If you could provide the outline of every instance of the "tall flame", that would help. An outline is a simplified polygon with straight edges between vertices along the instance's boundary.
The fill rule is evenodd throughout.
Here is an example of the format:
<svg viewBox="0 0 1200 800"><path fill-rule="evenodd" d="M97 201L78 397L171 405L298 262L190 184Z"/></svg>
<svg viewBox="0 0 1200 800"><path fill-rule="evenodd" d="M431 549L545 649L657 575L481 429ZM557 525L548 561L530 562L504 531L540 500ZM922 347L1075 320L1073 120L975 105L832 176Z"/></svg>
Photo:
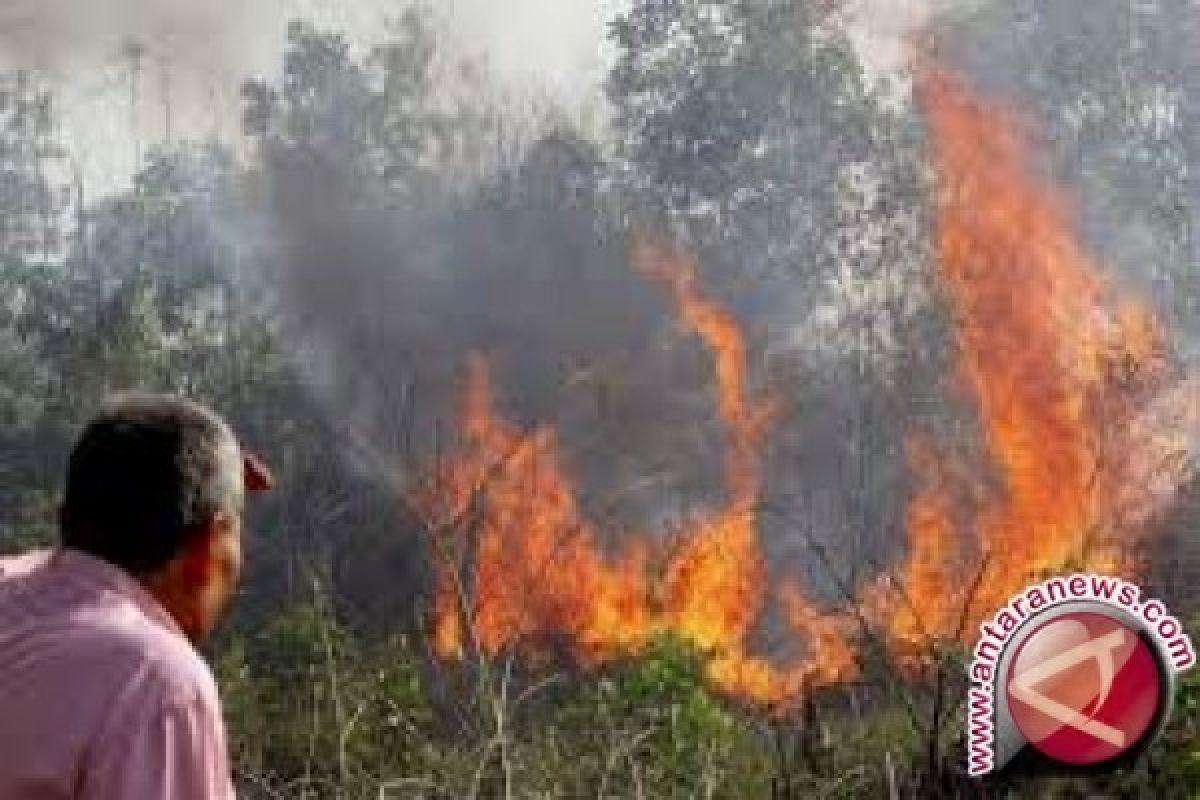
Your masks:
<svg viewBox="0 0 1200 800"><path fill-rule="evenodd" d="M613 561L604 559L593 530L578 511L574 486L561 469L554 432L546 427L527 434L493 414L487 363L476 355L470 361L463 417L464 449L453 460L439 466L418 499L422 506L438 515L435 567L437 580L433 641L438 652L445 657L460 656L468 643L491 655L519 641L547 644L566 637L582 660L591 661L642 641L649 630L641 550L635 546ZM475 543L474 554L460 552L469 540ZM469 558L474 568L465 574L461 569Z"/></svg>
<svg viewBox="0 0 1200 800"><path fill-rule="evenodd" d="M761 487L757 459L769 412L769 401L751 399L746 387L744 338L736 322L728 312L698 294L693 267L666 250L642 242L635 250L634 259L644 273L670 288L682 322L697 334L714 354L718 413L727 428L726 484L727 500L721 509L696 517L666 569L663 606L669 625L705 648L726 652L737 649L759 615L764 599L765 570L757 539L755 509Z"/></svg>
<svg viewBox="0 0 1200 800"><path fill-rule="evenodd" d="M574 485L562 468L553 430L541 428L527 434L494 414L486 362L479 356L471 358L461 426L463 449L437 468L418 494L418 504L433 522L437 558L433 641L442 657L461 657L470 645L489 656L518 645L533 654L551 654L556 646L581 664L594 664L643 647L653 637L669 631L709 654L708 675L724 692L768 705L783 705L811 685L843 679L856 668L841 619L821 616L796 586L779 595L790 625L809 639L808 657L780 666L749 653L748 639L769 597L766 571L758 539L757 506L761 492L760 455L771 412L770 398L752 396L747 386L744 335L731 314L699 293L694 264L668 248L641 242L633 258L642 273L668 287L682 323L714 353L717 413L726 430L725 499L719 507L699 512L666 539L680 544L667 555L654 592L648 567L650 538L626 534L627 552L614 556L605 553L593 528L579 512Z"/></svg>
<svg viewBox="0 0 1200 800"><path fill-rule="evenodd" d="M719 509L697 516L680 538L684 543L668 562L663 584L663 619L669 628L714 654L709 666L710 679L729 693L776 705L792 699L814 683L845 679L856 667L841 620L824 620L794 586L780 593L786 616L794 631L803 634L808 644L808 658L781 667L747 654L747 639L767 600L766 571L758 539L758 508L762 487L759 462L774 403L770 396L752 397L747 383L745 338L733 315L701 294L696 285L696 265L670 249L643 241L634 250L634 260L643 273L670 289L681 322L704 342L714 356L717 411L726 429L725 502Z"/></svg>
<svg viewBox="0 0 1200 800"><path fill-rule="evenodd" d="M896 644L918 646L932 637L973 639L979 622L1037 575L1073 569L1126 572L1134 567L1131 546L1149 512L1150 498L1128 484L1131 463L1166 480L1169 495L1181 476L1167 477L1158 469L1184 440L1158 427L1159 440L1125 435L1136 420L1157 428L1152 419L1139 416L1151 397L1165 389L1166 376L1163 338L1150 312L1135 301L1117 296L1076 239L1065 199L1036 175L1016 115L980 104L957 79L932 70L919 88L930 131L933 168L937 176L935 207L937 275L952 316L960 382L976 406L990 479L963 480L961 470L923 444L913 445L912 469L924 481L908 512L909 554L884 596L893 610L888 625ZM1184 390L1178 401L1195 400L1195 390ZM1142 510L1117 507L1118 497Z"/></svg>
<svg viewBox="0 0 1200 800"><path fill-rule="evenodd" d="M487 362L477 355L469 361L459 450L433 469L415 497L431 528L437 578L432 640L445 658L518 649L529 657L567 657L587 667L638 650L658 634L674 633L708 653L708 678L727 694L783 708L814 687L845 681L859 674L852 623L879 625L900 665L920 665L932 641L973 638L979 621L1040 574L1078 568L1127 573L1137 566L1132 546L1187 475L1200 429L1200 381L1170 383L1163 337L1148 309L1116 293L1074 236L1066 201L1035 173L1015 114L984 105L945 72L928 71L919 85L937 181L935 203L936 274L952 317L958 385L975 406L981 437L980 468L917 434L909 438L909 463L919 485L907 508L908 549L900 565L865 588L856 608L834 611L818 608L800 584L786 579L772 590L758 537L762 452L774 401L748 387L745 337L734 316L699 291L694 263L671 248L642 241L633 250L638 271L668 289L680 321L713 355L716 411L725 431L724 496L716 507L700 510L664 540L679 544L663 554L658 538L625 531L619 553L603 548L598 530L582 514L551 428L523 431L494 413ZM783 664L751 654L750 636L769 603L776 603L805 654Z"/></svg>

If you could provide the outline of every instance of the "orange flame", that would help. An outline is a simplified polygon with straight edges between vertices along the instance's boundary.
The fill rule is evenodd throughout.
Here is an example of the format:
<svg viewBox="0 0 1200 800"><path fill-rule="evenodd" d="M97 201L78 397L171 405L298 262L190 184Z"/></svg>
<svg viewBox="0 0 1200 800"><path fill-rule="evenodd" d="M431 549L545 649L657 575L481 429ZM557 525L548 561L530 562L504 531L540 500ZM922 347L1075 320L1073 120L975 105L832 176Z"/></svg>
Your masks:
<svg viewBox="0 0 1200 800"><path fill-rule="evenodd" d="M433 643L443 657L463 655L467 630L473 631L477 649L493 654L520 640L541 642L568 637L583 660L596 660L612 649L630 646L645 638L648 622L641 549L634 547L610 563L603 558L593 530L578 512L574 487L561 470L554 433L544 428L527 435L493 415L487 367L482 357L471 358L463 422L464 452L439 468L418 499L422 506L441 515L438 548ZM458 571L463 555L450 552L453 533L466 533L477 542L473 574L465 577ZM466 608L474 611L468 625L463 618Z"/></svg>
<svg viewBox="0 0 1200 800"><path fill-rule="evenodd" d="M664 610L670 626L703 647L725 654L738 649L760 613L764 598L765 569L757 540L755 509L760 483L757 460L769 412L769 402L749 399L746 384L744 338L732 315L697 293L694 267L666 250L642 242L635 250L634 259L643 272L671 289L682 322L697 334L714 353L718 412L727 429L726 488L729 496L723 509L697 517L688 530L681 546L668 565L664 582Z"/></svg>
<svg viewBox="0 0 1200 800"><path fill-rule="evenodd" d="M748 653L748 639L767 600L767 575L757 536L757 505L761 491L759 459L772 408L770 399L752 397L747 387L744 337L733 316L698 292L694 264L667 248L644 243L636 247L633 259L645 274L669 288L682 322L714 353L717 412L727 430L726 499L720 507L696 514L684 529L667 538L681 544L667 557L658 592L651 593L648 538L626 535L633 543L623 556L606 557L591 526L579 513L574 486L563 472L552 430L543 428L526 435L493 414L486 364L480 356L471 359L462 423L464 448L436 471L418 495L418 505L432 519L437 549L433 642L442 657L462 657L470 644L489 656L518 644L530 653L549 654L557 643L579 664L594 664L642 647L655 635L672 632L709 654L708 673L714 685L729 694L768 705L782 706L809 686L846 677L855 667L840 621L823 619L796 588L781 596L791 626L811 639L809 657L782 667ZM465 547L474 538L473 554Z"/></svg>
<svg viewBox="0 0 1200 800"><path fill-rule="evenodd" d="M1037 575L1073 569L1126 572L1132 569L1133 516L1114 507L1121 469L1165 451L1121 435L1150 395L1161 389L1165 375L1162 338L1149 311L1136 302L1114 297L1100 269L1076 240L1065 200L1033 172L1033 164L1014 114L981 105L959 82L942 72L930 72L919 89L929 124L938 191L935 199L937 275L952 314L960 380L977 407L986 458L995 483L979 479L969 486L943 460L916 446L911 466L927 483L908 509L909 553L895 581L869 601L895 608L886 625L901 652L935 637L973 640L979 622ZM954 511L971 495L985 497L972 510L966 531Z"/></svg>
<svg viewBox="0 0 1200 800"><path fill-rule="evenodd" d="M639 650L655 635L672 632L709 653L708 678L728 694L781 709L815 687L847 681L859 673L853 626L869 621L884 630L898 664L919 667L933 641L973 639L979 622L1035 576L1073 568L1129 573L1137 562L1130 547L1184 479L1200 426L1200 381L1168 386L1164 339L1147 308L1116 295L1073 234L1065 200L1036 175L1014 114L983 105L946 73L929 72L920 84L937 180L935 200L937 275L952 317L959 383L976 407L982 441L982 470L913 435L908 460L921 485L907 507L908 551L896 569L865 588L858 610L820 610L793 580L771 590L758 536L762 449L772 414L772 399L748 388L745 337L733 316L698 290L695 264L668 247L641 242L632 253L637 269L669 290L681 322L713 355L716 409L725 431L725 498L666 538L679 544L652 571L653 538L627 532L621 552L606 552L597 531L581 513L574 483L564 470L552 428L525 432L495 414L485 360L470 359L462 422L462 445L417 492L417 505L430 521L435 554L434 646L444 658L461 658L470 650L490 656L515 647L529 657L565 656L587 667ZM749 640L768 602L776 602L805 653L782 664L752 654Z"/></svg>

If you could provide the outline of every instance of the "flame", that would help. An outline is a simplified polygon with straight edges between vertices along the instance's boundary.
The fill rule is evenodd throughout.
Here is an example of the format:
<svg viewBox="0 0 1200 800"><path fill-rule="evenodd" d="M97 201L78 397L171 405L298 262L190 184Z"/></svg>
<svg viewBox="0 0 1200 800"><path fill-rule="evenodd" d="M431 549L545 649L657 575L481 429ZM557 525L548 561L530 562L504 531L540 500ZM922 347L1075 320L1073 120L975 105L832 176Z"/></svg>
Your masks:
<svg viewBox="0 0 1200 800"><path fill-rule="evenodd" d="M718 413L727 428L726 485L727 503L715 512L698 516L681 538L683 544L667 564L663 592L664 613L668 626L706 649L720 653L719 682L725 684L738 681L741 645L761 611L764 599L765 569L757 538L755 508L761 486L757 461L770 412L770 401L749 398L746 383L744 338L733 316L698 293L695 283L695 267L668 250L644 242L635 247L634 260L643 272L671 290L682 323L700 337L714 354ZM747 671L747 675L764 672L758 665Z"/></svg>
<svg viewBox="0 0 1200 800"><path fill-rule="evenodd" d="M920 93L930 129L932 161L937 176L935 210L937 277L952 315L959 379L977 409L989 476L963 479L963 471L920 446L910 448L913 472L924 482L908 509L909 553L894 580L882 580L868 603L893 608L887 627L901 654L937 637L973 640L979 622L1039 574L1077 569L1126 574L1135 568L1129 547L1149 513L1146 496L1129 483L1130 464L1155 473L1154 464L1182 442L1146 417L1141 420L1158 431L1161 439L1151 444L1149 430L1135 438L1124 435L1149 399L1163 389L1166 375L1163 337L1148 308L1119 295L1101 278L1103 271L1076 240L1066 200L1036 174L1016 114L979 103L955 78L933 70L925 76ZM981 496L965 519L960 507ZM1169 495L1181 476L1165 477ZM1117 509L1117 499L1143 510Z"/></svg>
<svg viewBox="0 0 1200 800"><path fill-rule="evenodd" d="M553 430L542 427L527 434L494 414L486 361L477 355L470 360L461 426L464 442L460 452L433 470L433 478L418 491L417 504L431 521L436 545L433 644L443 658L462 658L470 647L490 656L517 645L527 653L548 654L557 645L579 664L593 665L641 648L655 636L671 632L708 653L707 674L712 683L726 694L779 708L801 696L808 687L843 678L855 668L841 623L825 621L796 588L780 595L791 627L811 640L807 656L782 666L749 653L749 638L767 602L767 574L757 535L757 506L761 492L760 455L774 405L768 396L753 396L747 387L745 338L732 314L699 293L693 263L669 248L642 242L634 249L633 260L642 273L669 289L683 326L699 337L713 354L717 413L726 431L725 498L719 507L695 513L683 528L665 538L680 544L667 555L654 592L649 571L650 538L632 533L620 537L631 544L623 555L607 556L589 522L580 515L575 487L563 469Z"/></svg>
<svg viewBox="0 0 1200 800"><path fill-rule="evenodd" d="M634 247L634 261L644 274L670 289L682 323L699 336L714 355L717 410L728 431L728 447L726 459L726 483L731 505L744 506L756 502L761 488L759 462L763 439L767 432L774 402L769 398L751 398L747 386L745 341L739 324L729 312L701 295L696 285L696 265L680 254L643 239Z"/></svg>
<svg viewBox="0 0 1200 800"><path fill-rule="evenodd" d="M771 396L752 396L747 382L745 336L732 314L701 294L696 284L696 265L682 254L644 240L635 247L634 261L643 273L670 289L681 323L697 335L714 355L717 412L726 429L725 502L719 509L697 517L681 535L683 545L669 561L664 578L662 619L667 627L714 654L708 670L711 681L725 692L767 705L782 706L802 695L811 686L849 677L855 668L844 628L837 623L822 624L818 614L795 587L779 596L791 627L808 641L807 657L781 666L749 654L747 640L767 601L767 575L758 539L757 508L762 491L761 454L775 403Z"/></svg>
<svg viewBox="0 0 1200 800"><path fill-rule="evenodd" d="M517 650L528 658L562 658L590 667L641 649L655 636L671 632L708 653L708 679L727 694L782 710L813 689L854 679L860 672L855 630L868 623L881 629L899 666L920 668L934 642L973 639L979 622L1037 576L1078 569L1130 574L1138 564L1132 547L1188 476L1200 434L1200 380L1170 381L1164 337L1148 308L1116 292L1075 237L1066 200L1035 173L1017 115L975 100L960 82L940 71L927 71L920 84L936 180L935 227L936 276L951 315L958 385L976 409L981 440L978 458L963 457L928 436L911 435L907 455L917 486L906 511L907 551L900 564L865 587L856 608L820 609L800 584L789 579L772 589L758 537L762 453L775 402L748 385L745 336L733 315L699 291L694 262L671 248L642 240L632 252L637 270L669 291L681 325L701 340L713 356L715 407L725 434L724 497L663 538L620 531L621 550L604 548L599 531L581 514L575 484L564 467L553 428L524 430L495 414L487 362L478 355L469 360L459 449L433 468L415 498L429 522L435 557L434 648L445 659ZM770 603L777 604L803 655L782 662L753 655L750 639ZM661 540L678 544L663 554Z"/></svg>
<svg viewBox="0 0 1200 800"><path fill-rule="evenodd" d="M464 452L435 470L435 479L425 486L418 503L446 520L434 529L438 540L433 642L442 657L462 656L468 630L474 632L475 647L491 655L516 642L570 639L582 661L592 661L645 639L649 624L643 574L644 552L635 545L613 561L605 560L594 531L577 509L575 489L561 467L554 431L543 427L527 435L493 414L487 364L480 356L471 357L463 417ZM459 574L463 555L452 551L454 532L477 540L470 582ZM474 617L465 625L463 609L471 609Z"/></svg>

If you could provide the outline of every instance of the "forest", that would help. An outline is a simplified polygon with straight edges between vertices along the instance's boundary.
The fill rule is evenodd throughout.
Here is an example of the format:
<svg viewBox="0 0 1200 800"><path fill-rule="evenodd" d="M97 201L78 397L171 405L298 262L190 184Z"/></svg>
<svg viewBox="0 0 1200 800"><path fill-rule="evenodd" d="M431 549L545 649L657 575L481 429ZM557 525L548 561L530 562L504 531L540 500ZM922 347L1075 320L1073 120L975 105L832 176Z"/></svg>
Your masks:
<svg viewBox="0 0 1200 800"><path fill-rule="evenodd" d="M277 489L250 503L244 581L233 612L206 653L218 678L242 798L1167 798L1200 796L1200 679L1184 674L1164 736L1137 759L1103 775L1042 771L975 779L966 775L966 668L980 622L1033 580L1084 569L1137 579L1200 633L1200 479L1200 9L1194 0L977 0L947 4L909 36L906 68L881 74L846 35L843 3L814 0L629 0L606 26L603 121L585 119L547 94L500 89L487 64L448 47L435 5L403 4L367 49L337 30L293 19L272 77L244 76L237 140L167 138L139 147L137 169L116 189L91 186L61 128L62 101L36 69L0 74L0 553L53 545L65 462L75 435L108 393L133 388L180 392L216 407L275 471Z"/></svg>

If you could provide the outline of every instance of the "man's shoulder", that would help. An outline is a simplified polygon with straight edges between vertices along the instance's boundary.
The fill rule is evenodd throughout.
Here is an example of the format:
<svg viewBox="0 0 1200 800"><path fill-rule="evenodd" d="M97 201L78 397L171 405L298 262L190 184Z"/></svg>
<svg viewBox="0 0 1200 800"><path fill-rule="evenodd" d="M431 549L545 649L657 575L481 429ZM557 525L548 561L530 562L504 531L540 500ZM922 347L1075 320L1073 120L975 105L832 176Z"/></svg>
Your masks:
<svg viewBox="0 0 1200 800"><path fill-rule="evenodd" d="M34 624L23 629L28 652L37 653L52 673L88 675L88 691L106 693L115 698L124 695L141 703L181 701L217 705L217 690L211 669L189 641L177 631L168 629L150 617L136 604L122 597L107 593L98 596L72 597L60 604L56 598Z"/></svg>
<svg viewBox="0 0 1200 800"><path fill-rule="evenodd" d="M0 583L30 574L39 568L45 565L52 555L52 551L47 549L41 549L18 554L0 554Z"/></svg>
<svg viewBox="0 0 1200 800"><path fill-rule="evenodd" d="M102 788L93 790L100 797L149 797L168 783L188 797L233 797L226 789L229 773L222 716L216 685L209 667L186 639L145 619L144 624L121 624L108 619L88 624L86 636L101 660L112 658L122 664L125 677L112 689L111 704L92 733L88 766L88 780Z"/></svg>
<svg viewBox="0 0 1200 800"><path fill-rule="evenodd" d="M90 651L93 659L110 659L121 664L129 677L132 690L157 696L164 702L198 702L215 705L217 701L217 690L211 669L190 643L178 633L167 630L131 610L124 616L105 615L78 620L80 650Z"/></svg>
<svg viewBox="0 0 1200 800"><path fill-rule="evenodd" d="M72 663L89 676L90 688L108 687L109 691L134 690L162 693L166 698L179 697L216 702L216 689L211 670L184 635L146 593L115 569L79 554L41 551L0 560L0 641L25 642L25 651L39 654L39 658L68 669Z"/></svg>

